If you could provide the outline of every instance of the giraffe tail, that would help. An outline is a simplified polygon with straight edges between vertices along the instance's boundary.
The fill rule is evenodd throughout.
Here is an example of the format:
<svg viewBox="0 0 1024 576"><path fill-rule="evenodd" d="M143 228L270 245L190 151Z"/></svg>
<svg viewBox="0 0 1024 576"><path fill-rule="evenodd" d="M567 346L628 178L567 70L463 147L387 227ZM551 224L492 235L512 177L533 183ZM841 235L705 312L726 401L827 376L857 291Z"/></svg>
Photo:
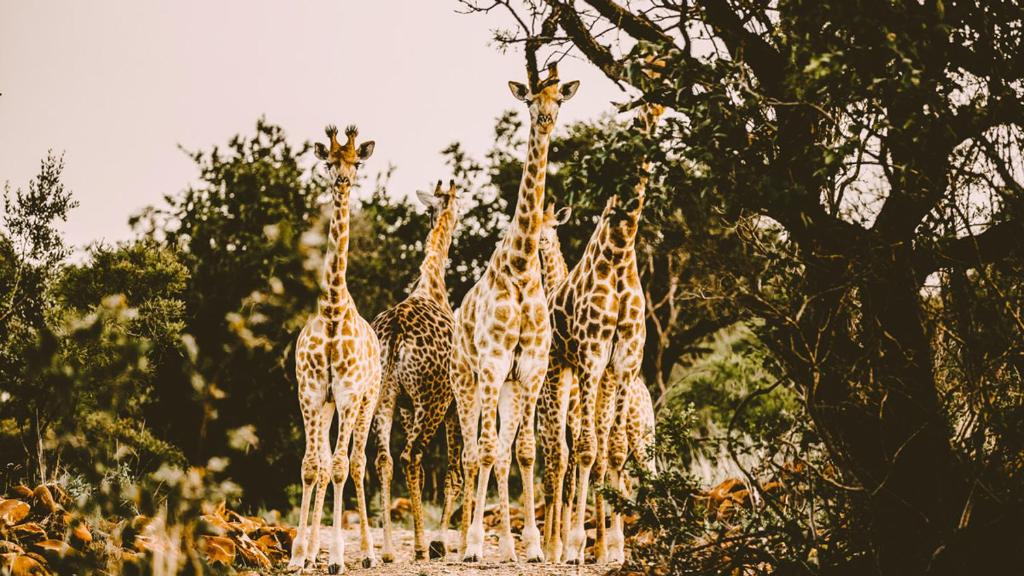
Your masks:
<svg viewBox="0 0 1024 576"><path fill-rule="evenodd" d="M392 377L400 357L400 353L404 344L403 331L399 322L392 320L385 328L386 332L382 334L380 340L384 348L381 355L383 360L382 371L382 381L388 381Z"/></svg>

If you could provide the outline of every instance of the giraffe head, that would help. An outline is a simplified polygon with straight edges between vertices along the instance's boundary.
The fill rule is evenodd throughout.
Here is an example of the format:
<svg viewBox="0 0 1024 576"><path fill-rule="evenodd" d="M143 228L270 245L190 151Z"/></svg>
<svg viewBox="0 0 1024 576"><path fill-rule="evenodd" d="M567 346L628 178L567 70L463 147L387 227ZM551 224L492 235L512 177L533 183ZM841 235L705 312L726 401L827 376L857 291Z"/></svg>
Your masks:
<svg viewBox="0 0 1024 576"><path fill-rule="evenodd" d="M558 246L557 227L567 222L571 216L571 207L564 207L557 211L554 208L554 204L549 204L545 211L541 222L540 233L540 243L541 247Z"/></svg>
<svg viewBox="0 0 1024 576"><path fill-rule="evenodd" d="M454 215L458 213L457 191L454 180L450 180L447 190L442 187L442 181L438 179L435 189L432 193L424 191L417 191L417 197L428 209L430 213L432 225L436 224L439 215L447 210L451 209Z"/></svg>
<svg viewBox="0 0 1024 576"><path fill-rule="evenodd" d="M556 120L560 105L574 96L579 86L579 81L573 81L560 84L558 76L556 64L552 63L548 68L548 75L545 80L533 82L529 86L516 82L509 81L510 90L516 98L528 104L531 117L531 122L543 135L552 132Z"/></svg>
<svg viewBox="0 0 1024 576"><path fill-rule="evenodd" d="M608 240L612 246L618 249L624 249L630 246L635 239L638 224L643 205L644 196L642 190L637 194L622 199L616 195L612 195L607 202L601 218L607 222L608 228Z"/></svg>
<svg viewBox="0 0 1024 576"><path fill-rule="evenodd" d="M346 140L344 144L340 143L337 137L339 132L335 126L329 125L324 129L329 141L328 145L319 142L315 144L314 151L317 158L323 161L325 173L332 183L336 199L345 198L355 180L357 167L372 155L375 143L371 141L367 141L357 146L355 141L358 134L357 128L353 125L348 126L345 131Z"/></svg>

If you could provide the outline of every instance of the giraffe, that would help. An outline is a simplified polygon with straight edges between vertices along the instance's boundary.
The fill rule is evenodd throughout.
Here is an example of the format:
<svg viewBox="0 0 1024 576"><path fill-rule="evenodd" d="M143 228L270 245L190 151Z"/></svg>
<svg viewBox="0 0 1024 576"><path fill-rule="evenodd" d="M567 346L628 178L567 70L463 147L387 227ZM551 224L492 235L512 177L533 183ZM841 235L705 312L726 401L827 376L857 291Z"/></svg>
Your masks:
<svg viewBox="0 0 1024 576"><path fill-rule="evenodd" d="M390 437L395 407L400 403L401 424L408 435L402 456L413 509L415 559L425 559L427 551L423 540L422 473L422 453L444 418L448 452L448 469L445 481L445 504L440 526L440 539L431 544L430 555L444 557L447 549L447 527L462 485L461 444L458 421L453 410L449 410L453 397L450 374L450 367L453 314L445 286L444 274L457 217L456 187L453 180L446 191L439 180L433 194L420 192L420 198L432 212L433 225L426 242L426 252L415 287L405 300L377 316L372 324L383 348L383 381L380 402L374 419L378 453L376 464L382 487L381 498L384 523L384 542L381 557L386 563L394 560L390 514L391 504L390 489L393 467L390 451Z"/></svg>
<svg viewBox="0 0 1024 576"><path fill-rule="evenodd" d="M632 382L638 375L646 332L644 321L644 302L636 266L635 236L650 164L644 159L641 177L630 198L621 203L616 195L609 199L580 261L551 298L552 348L544 391L539 402L539 416L545 463L544 489L550 505L545 511L545 552L549 561L557 561L563 556L570 563L582 562L587 494L591 469L596 466L596 477L602 480L607 461L609 429L615 421L616 396L621 383ZM564 478L569 462L569 448L566 437L568 424L577 477L569 483L570 498L575 491L576 504L567 501L563 510ZM599 562L605 560L603 500L598 492L595 499L598 518L596 550ZM643 105L638 119L639 129L647 133L662 112L661 106Z"/></svg>
<svg viewBox="0 0 1024 576"><path fill-rule="evenodd" d="M564 280L568 276L568 271L557 234L557 227L569 220L572 211L570 207L564 207L556 212L553 204L549 204L542 218L540 236L539 247L542 263L542 271L545 294L549 297Z"/></svg>
<svg viewBox="0 0 1024 576"><path fill-rule="evenodd" d="M628 315L620 315L616 337L629 343L626 347L618 346L616 352L621 352L620 362L612 365L622 367L608 375L609 382L598 396L598 413L601 420L598 430L597 481L602 485L610 466L611 486L621 489L623 468L628 451L628 435L626 431L631 388L636 402L643 401L640 392L633 387L638 379L646 335L646 300L640 284L635 242L651 168L650 160L645 156L641 162L639 179L634 187L624 219L619 224L627 241L625 256L619 263L617 290L620 300L628 303ZM613 509L611 517L611 528L605 541L605 510L601 491L595 495L596 529L595 551L598 559L613 562L624 562L624 543L621 514ZM647 138L651 135L665 110L660 104L645 103L639 107L633 128ZM664 65L661 61L648 61L654 65Z"/></svg>
<svg viewBox="0 0 1024 576"><path fill-rule="evenodd" d="M306 444L301 470L303 490L299 524L289 564L291 570L315 563L320 546L319 531L328 480L332 480L334 496L332 539L329 557L329 573L336 574L344 569L344 541L341 531L343 491L349 472L349 440L355 432L351 453L351 476L356 487L359 510L363 563L367 568L374 563L372 541L368 526L363 480L365 468L365 445L380 386L380 345L368 322L359 315L346 284L349 231L349 195L359 164L370 157L374 148L373 140L356 146L357 129L352 125L345 129L346 143L338 142L336 127L327 126L328 146L317 142L314 153L324 164L326 174L332 178L333 209L321 282L323 293L318 299L316 313L307 321L298 338L296 346L296 373ZM333 457L329 444L329 432L336 408L339 418L339 430ZM316 494L311 523L306 524L315 482Z"/></svg>
<svg viewBox="0 0 1024 576"><path fill-rule="evenodd" d="M545 374L550 342L550 331L547 304L542 285L538 247L541 217L543 213L548 146L560 105L577 92L579 81L559 84L556 66L550 65L546 80L540 81L531 73L531 86L509 81L513 96L529 105L531 119L527 153L514 216L479 281L469 290L455 316L452 375L464 444L463 458L465 482L463 523L469 526L465 538L464 561L475 562L482 560L483 515L491 469L495 469L501 512L499 555L501 561L516 561L508 507L508 479L512 442L520 425L523 431L516 445L516 455L523 480L524 528L522 533L528 562L542 561L539 533L534 516L533 467L535 457L534 418L537 397ZM496 428L500 416L501 432Z"/></svg>
<svg viewBox="0 0 1024 576"><path fill-rule="evenodd" d="M545 461L543 483L546 501L544 545L547 559L556 563L562 556L563 523L568 524L562 505L564 477L568 466L569 448L567 438L577 444L582 415L580 393L587 389L580 384L586 378L600 378L608 361L608 355L611 348L618 303L609 296L614 292L613 259L620 255L610 243L610 215L618 206L618 197L612 196L608 201L579 261L560 284L553 286L548 297L552 329L552 341L546 378L538 404L538 415L543 456ZM566 438L567 426L571 418L570 433ZM596 393L597 384L593 384L591 392ZM552 261L562 258L552 254Z"/></svg>

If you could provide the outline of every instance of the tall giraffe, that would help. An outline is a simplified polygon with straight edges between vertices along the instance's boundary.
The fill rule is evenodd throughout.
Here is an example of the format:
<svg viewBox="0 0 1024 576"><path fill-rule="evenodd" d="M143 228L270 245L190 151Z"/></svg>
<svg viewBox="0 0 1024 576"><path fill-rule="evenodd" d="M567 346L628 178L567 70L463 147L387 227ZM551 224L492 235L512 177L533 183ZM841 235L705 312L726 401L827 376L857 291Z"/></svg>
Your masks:
<svg viewBox="0 0 1024 576"><path fill-rule="evenodd" d="M299 568L315 563L320 546L319 532L328 479L333 480L334 500L332 538L329 559L329 572L334 574L344 570L344 541L341 531L343 491L349 472L349 441L355 431L351 454L351 474L357 491L364 567L373 565L373 546L368 526L363 479L366 461L365 445L380 386L380 344L368 322L359 315L345 282L349 239L349 208L350 192L359 164L370 157L374 148L373 140L356 146L357 128L347 127L345 145L338 141L336 127L328 126L329 147L317 142L315 152L332 180L333 209L321 281L323 293L318 300L316 313L307 321L298 338L296 346L296 373L306 444L301 470L303 490L298 529L288 567ZM339 432L333 456L329 444L329 432L336 408L339 418ZM308 515L314 482L317 487L311 523L307 525Z"/></svg>
<svg viewBox="0 0 1024 576"><path fill-rule="evenodd" d="M591 469L597 464L597 477L602 478L607 460L609 431L613 422L615 399L620 382L631 382L638 377L645 336L644 302L636 270L635 235L646 186L649 163L644 159L640 180L634 188L632 196L622 203L614 196L610 198L580 261L550 300L553 338L546 384L538 407L545 464L544 487L548 505L545 522L545 553L550 561L557 561L563 556L571 563L582 562L587 494ZM576 491L577 504L566 503L563 510L564 478L568 467L569 449L566 434L569 420L577 478L570 482L570 494ZM660 106L644 105L639 116L640 130L647 134L661 112ZM597 550L598 560L604 561L603 500L599 492L594 498L598 507ZM575 521L566 535L567 522Z"/></svg>
<svg viewBox="0 0 1024 576"><path fill-rule="evenodd" d="M381 494L384 529L383 561L394 561L390 512L393 462L390 452L390 437L395 407L399 404L400 422L406 433L406 445L401 455L413 508L415 559L425 559L427 552L423 537L422 473L422 454L443 419L445 420L448 454L448 469L445 481L445 504L440 526L440 541L431 544L431 555L444 557L447 549L447 527L462 485L461 444L458 421L454 411L449 410L453 398L450 370L453 324L453 315L445 285L445 269L458 213L454 180L445 191L439 180L434 193L420 193L420 198L432 212L433 225L426 242L426 252L415 287L405 300L380 314L372 324L381 342L384 357L382 392L375 419L378 453L376 464L382 487Z"/></svg>
<svg viewBox="0 0 1024 576"><path fill-rule="evenodd" d="M452 374L464 444L463 460L466 485L462 521L468 525L463 559L472 563L482 559L483 515L491 469L495 468L501 508L500 560L513 562L516 558L509 519L507 478L511 459L511 445L521 423L523 432L516 445L516 454L522 477L525 524L523 535L528 561L542 561L539 533L534 517L533 466L535 457L534 418L536 401L545 375L550 342L550 329L546 299L543 291L538 250L541 218L544 210L545 180L549 142L561 103L576 94L579 83L575 81L560 85L554 64L543 82L531 75L531 86L509 81L513 96L529 105L531 119L528 150L515 211L509 227L492 256L482 276L468 292L455 316ZM496 424L500 413L501 423L500 439Z"/></svg>
<svg viewBox="0 0 1024 576"><path fill-rule="evenodd" d="M625 256L618 262L616 292L624 307L620 313L616 330L617 345L613 355L612 370L605 379L598 397L597 412L601 420L598 429L597 482L603 485L606 471L611 467L611 486L621 488L622 471L628 450L628 438L626 431L631 387L638 381L644 386L639 376L646 335L646 301L640 282L635 242L651 168L651 161L646 156L641 160L640 174L619 227L626 241ZM597 526L595 547L597 559L618 562L624 561L624 543L621 514L613 509L611 527L606 547L605 532L605 510L601 491L594 494ZM643 137L650 137L664 111L660 104L646 103L639 107L633 126ZM634 390L633 398L638 402L642 400ZM650 62L660 66L662 61ZM648 467L653 466L653 461L648 461Z"/></svg>

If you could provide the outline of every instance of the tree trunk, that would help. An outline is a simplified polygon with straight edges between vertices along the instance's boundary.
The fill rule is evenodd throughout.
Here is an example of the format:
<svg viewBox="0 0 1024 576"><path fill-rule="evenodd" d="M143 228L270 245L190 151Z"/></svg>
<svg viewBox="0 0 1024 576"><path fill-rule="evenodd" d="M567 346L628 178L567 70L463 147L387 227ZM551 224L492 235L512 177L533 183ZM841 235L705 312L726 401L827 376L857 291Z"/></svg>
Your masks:
<svg viewBox="0 0 1024 576"><path fill-rule="evenodd" d="M834 460L864 487L876 563L881 574L953 574L950 563L932 561L954 533L965 482L956 466L950 443L951 432L937 397L929 342L925 330L918 285L909 262L909 249L884 247L850 258L847 274L837 276L835 266L809 267L808 278L821 295L802 318L799 342L817 343L811 356L788 351L784 356L805 391L809 411Z"/></svg>

